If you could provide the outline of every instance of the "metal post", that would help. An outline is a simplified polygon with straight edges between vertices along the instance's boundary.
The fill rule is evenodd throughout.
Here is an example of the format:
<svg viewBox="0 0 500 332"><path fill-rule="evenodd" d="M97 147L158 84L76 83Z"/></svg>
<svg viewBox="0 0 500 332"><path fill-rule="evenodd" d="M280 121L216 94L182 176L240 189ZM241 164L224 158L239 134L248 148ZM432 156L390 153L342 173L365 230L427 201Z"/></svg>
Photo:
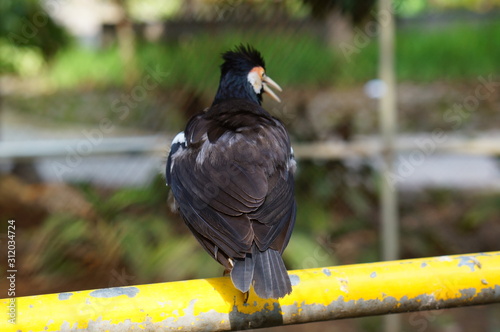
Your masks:
<svg viewBox="0 0 500 332"><path fill-rule="evenodd" d="M397 192L395 187L387 180L393 169L395 154L396 124L396 106L395 85L394 62L394 25L391 7L391 0L380 0L380 11L381 15L380 34L380 60L379 75L385 86L385 92L380 100L380 127L382 138L384 167L383 169L384 175L382 183L382 212L381 216L382 222L382 260L392 260L397 259L399 254L397 200Z"/></svg>
<svg viewBox="0 0 500 332"><path fill-rule="evenodd" d="M380 116L380 128L382 136L383 146L383 163L381 188L382 256L382 260L393 260L399 257L399 233L397 204L397 189L388 180L393 171L395 155L396 121L396 105L395 84L394 61L394 44L395 26L391 0L379 0L379 13L378 17L380 30L379 43L379 75L385 86L385 92L380 100L379 108ZM385 332L395 332L400 331L400 324L398 316L386 316L384 321L385 325Z"/></svg>
<svg viewBox="0 0 500 332"><path fill-rule="evenodd" d="M293 289L291 294L279 300L259 299L251 289L247 302L244 295L234 288L229 277L130 286L4 299L0 300L3 316L0 320L0 331L126 331L133 330L162 331L225 331L303 323L334 319L349 318L413 311L432 310L462 306L500 303L500 252L495 252L394 261L289 271Z"/></svg>

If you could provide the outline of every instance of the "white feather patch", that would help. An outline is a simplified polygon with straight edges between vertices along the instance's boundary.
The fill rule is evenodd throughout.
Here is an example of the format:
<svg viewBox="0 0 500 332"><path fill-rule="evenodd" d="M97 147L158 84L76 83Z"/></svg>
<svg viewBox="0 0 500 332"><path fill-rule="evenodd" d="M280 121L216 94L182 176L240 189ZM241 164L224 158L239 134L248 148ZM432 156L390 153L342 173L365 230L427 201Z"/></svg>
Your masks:
<svg viewBox="0 0 500 332"><path fill-rule="evenodd" d="M251 72L247 75L247 79L248 81L252 86L256 94L260 94L262 89L262 80L258 72L256 71L249 71Z"/></svg>
<svg viewBox="0 0 500 332"><path fill-rule="evenodd" d="M171 144L172 145L179 143L181 144L185 144L186 142L186 138L184 132L179 132L174 138Z"/></svg>

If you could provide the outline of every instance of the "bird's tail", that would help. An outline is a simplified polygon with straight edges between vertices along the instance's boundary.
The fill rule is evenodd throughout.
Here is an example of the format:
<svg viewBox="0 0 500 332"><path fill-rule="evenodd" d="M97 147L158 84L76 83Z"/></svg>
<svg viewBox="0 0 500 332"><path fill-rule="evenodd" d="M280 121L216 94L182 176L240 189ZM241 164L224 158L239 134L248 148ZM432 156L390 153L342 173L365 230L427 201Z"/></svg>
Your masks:
<svg viewBox="0 0 500 332"><path fill-rule="evenodd" d="M279 252L270 248L264 251L260 251L254 243L252 249L252 253L246 255L245 259L239 260L235 260L233 268L231 272L231 278L233 283L236 288L243 292L247 292L252 284L257 295L263 299L271 298L278 299L292 292L290 279L281 256Z"/></svg>

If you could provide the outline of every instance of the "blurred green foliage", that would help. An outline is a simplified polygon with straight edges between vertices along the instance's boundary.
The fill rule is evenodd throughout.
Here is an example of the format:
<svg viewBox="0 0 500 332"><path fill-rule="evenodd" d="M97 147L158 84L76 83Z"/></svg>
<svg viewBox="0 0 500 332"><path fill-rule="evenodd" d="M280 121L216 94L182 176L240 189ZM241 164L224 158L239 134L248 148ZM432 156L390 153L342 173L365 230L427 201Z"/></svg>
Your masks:
<svg viewBox="0 0 500 332"><path fill-rule="evenodd" d="M212 93L216 87L219 73L216 69L220 62L219 54L242 42L249 43L261 50L267 61L270 76L279 78L280 84L287 86L298 86L319 87L329 85L350 85L362 83L377 76L378 50L376 40L361 28L356 30L353 41L349 46L353 53L341 49L332 52L320 39L299 33L292 35L284 33L263 34L230 32L216 39L207 34L197 35L185 42L160 44L142 43L137 47L137 57L144 74L152 70L160 70L169 74L160 84L164 87L169 88L181 86ZM410 28L399 30L397 34L396 51L398 80L403 81L429 82L435 80L461 80L489 74L498 70L498 61L500 54L500 23L475 25L456 25L439 28ZM74 47L65 50L58 55L48 73L49 82L60 88L70 89L85 86L95 88L118 87L123 86L123 70L117 48L113 47L101 50L91 50Z"/></svg>
<svg viewBox="0 0 500 332"><path fill-rule="evenodd" d="M498 72L500 68L498 59L500 59L500 23L472 25L455 24L449 27L424 29L418 28L404 30L398 35L396 51L396 70L399 80L429 82L435 80L464 80L470 78L476 78L480 75L487 75Z"/></svg>
<svg viewBox="0 0 500 332"><path fill-rule="evenodd" d="M9 0L5 0L0 3L0 73L13 73L23 75L32 75L38 73L42 68L45 61L49 60L62 48L69 44L70 38L64 30L55 23L42 6L38 0L27 0L21 1Z"/></svg>
<svg viewBox="0 0 500 332"><path fill-rule="evenodd" d="M125 268L129 275L134 276L134 282L170 281L191 278L217 276L223 274L217 263L210 264L205 253L183 225L181 220L167 211L167 191L161 178L157 178L150 186L142 188L127 188L122 190L107 192L89 185L79 184L80 190L94 208L93 215L83 219L59 214L49 216L34 234L33 249L35 255L31 268L43 275L59 275L68 278L80 278L88 273L95 273L95 269L104 269L109 274L113 270Z"/></svg>
<svg viewBox="0 0 500 332"><path fill-rule="evenodd" d="M328 82L331 76L332 60L330 52L319 41L304 35L295 36L287 35L282 36L283 43L276 43L276 35L266 35L229 33L216 39L208 34L201 34L186 42L159 44L142 42L137 49L137 58L144 75L155 70L168 73L167 77L161 81L161 85L166 88L179 87L186 87L213 94L217 86L219 77L220 54L243 41L253 45L262 52L267 61L267 65L270 69L269 74L276 77L280 77L280 84L286 84L315 85ZM60 54L47 74L50 82L61 88L77 88L83 86L91 86L95 88L103 88L113 86L122 86L123 80L123 71L118 50L115 46L106 49L93 51L79 48L70 48ZM322 57L323 61L315 61Z"/></svg>

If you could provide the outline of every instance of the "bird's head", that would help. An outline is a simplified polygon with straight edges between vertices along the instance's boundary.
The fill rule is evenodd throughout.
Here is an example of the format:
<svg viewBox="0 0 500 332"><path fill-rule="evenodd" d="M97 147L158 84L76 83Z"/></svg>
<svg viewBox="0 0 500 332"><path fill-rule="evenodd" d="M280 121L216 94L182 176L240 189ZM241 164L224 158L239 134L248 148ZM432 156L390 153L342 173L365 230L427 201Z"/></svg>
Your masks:
<svg viewBox="0 0 500 332"><path fill-rule="evenodd" d="M260 53L250 46L239 45L234 50L226 52L222 55L224 62L221 66L221 77L218 90L215 98L213 104L216 104L222 101L230 99L246 99L261 104L263 91L267 93L274 99L280 103L279 98L271 88L277 89L278 91L282 91L279 85L266 75L264 59Z"/></svg>

